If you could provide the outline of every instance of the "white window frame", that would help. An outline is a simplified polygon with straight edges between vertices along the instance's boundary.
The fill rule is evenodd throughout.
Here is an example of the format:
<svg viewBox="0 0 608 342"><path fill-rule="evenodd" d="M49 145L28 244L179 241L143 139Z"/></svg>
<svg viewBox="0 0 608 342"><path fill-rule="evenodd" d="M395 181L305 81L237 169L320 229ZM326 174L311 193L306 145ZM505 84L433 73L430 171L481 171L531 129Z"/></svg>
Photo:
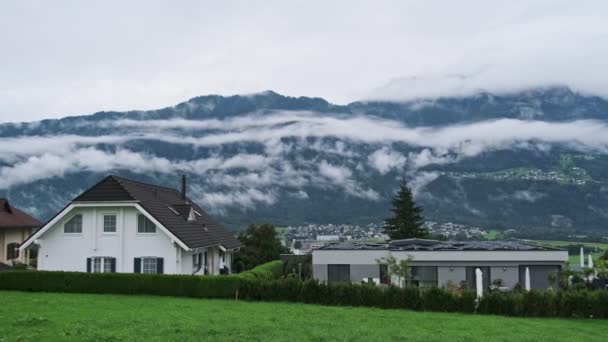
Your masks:
<svg viewBox="0 0 608 342"><path fill-rule="evenodd" d="M82 214L80 213L72 215L68 220L67 219L63 225L63 233L66 234L73 235L82 234L83 228L83 221L84 219ZM78 216L80 216L80 231L66 231L68 223L69 223Z"/></svg>
<svg viewBox="0 0 608 342"><path fill-rule="evenodd" d="M158 257L141 257L141 273L144 274L158 274ZM151 261L149 260L154 260L153 266L153 272L146 272L146 261Z"/></svg>
<svg viewBox="0 0 608 342"><path fill-rule="evenodd" d="M139 213L137 217L137 234L145 235L156 234L158 230L158 228L154 222L149 219L144 215L140 213ZM140 231L139 222L140 219L144 219L145 220L144 222L148 221L154 225L154 231L152 232ZM145 226L144 224L144 228L145 230Z"/></svg>
<svg viewBox="0 0 608 342"><path fill-rule="evenodd" d="M117 234L118 232L118 217L117 213L109 212L105 213L102 213L101 218L102 216L102 233L105 234ZM114 231L106 231L105 220L106 217L110 217L108 216L113 216L115 220L114 225Z"/></svg>
<svg viewBox="0 0 608 342"><path fill-rule="evenodd" d="M114 258L110 257L91 257L91 272L94 273L112 273L111 265ZM99 263L99 269L96 268L96 265L98 261Z"/></svg>

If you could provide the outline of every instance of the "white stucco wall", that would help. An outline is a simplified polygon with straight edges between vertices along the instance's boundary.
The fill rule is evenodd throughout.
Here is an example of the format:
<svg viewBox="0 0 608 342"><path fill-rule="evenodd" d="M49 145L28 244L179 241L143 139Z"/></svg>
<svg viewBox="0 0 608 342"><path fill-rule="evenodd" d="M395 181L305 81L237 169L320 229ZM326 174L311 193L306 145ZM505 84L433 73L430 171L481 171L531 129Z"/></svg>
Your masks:
<svg viewBox="0 0 608 342"><path fill-rule="evenodd" d="M170 238L159 229L154 233L137 233L137 216L139 212L134 207L98 207L96 208L75 208L55 224L37 240L40 246L38 260L38 269L53 271L75 271L86 272L86 261L87 257L104 256L116 258L116 271L123 273L132 273L134 269L134 258L147 256L164 258L164 274L179 274L184 273L181 265L182 257L178 258L181 248L172 243ZM83 224L82 233L64 233L64 224L76 214L82 214ZM117 215L117 233L103 233L103 214L112 213Z"/></svg>

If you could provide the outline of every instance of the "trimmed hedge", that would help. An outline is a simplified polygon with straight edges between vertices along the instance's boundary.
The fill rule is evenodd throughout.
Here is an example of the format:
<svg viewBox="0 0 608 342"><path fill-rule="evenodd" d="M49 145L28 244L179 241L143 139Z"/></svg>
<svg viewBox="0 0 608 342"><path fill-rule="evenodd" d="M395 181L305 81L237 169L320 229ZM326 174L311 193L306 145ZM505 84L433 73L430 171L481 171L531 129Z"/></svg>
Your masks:
<svg viewBox="0 0 608 342"><path fill-rule="evenodd" d="M176 296L210 298L234 298L241 280L233 276L219 276L207 277L183 275L163 275L141 274L107 273L56 272L34 271L7 271L0 273L0 289L5 290L35 291L81 293L118 294L142 294L168 296Z"/></svg>
<svg viewBox="0 0 608 342"><path fill-rule="evenodd" d="M367 284L357 284L345 283L331 284L321 283L315 280L300 281L296 279L265 280L271 269L275 268L277 264L250 271L248 275L211 276L167 275L26 271L12 271L0 272L0 290L7 290L92 293L109 294L139 294L207 298L242 299L252 301L268 301L291 302L344 306L358 306L426 311L457 312L529 317L604 318L608 318L608 290L535 291L512 293L488 292L478 301L473 291L454 292L441 288L420 289L415 287L399 288L394 286L384 287Z"/></svg>
<svg viewBox="0 0 608 342"><path fill-rule="evenodd" d="M439 288L421 289L413 287L402 288L394 287L383 287L367 284L357 284L343 283L331 284L321 283L315 280L309 280L302 282L295 279L284 279L275 281L260 281L244 280L239 289L239 298L254 301L300 302L314 304L338 306L360 306L397 309L473 313L475 309L475 293L466 291L461 293L455 293Z"/></svg>
<svg viewBox="0 0 608 342"><path fill-rule="evenodd" d="M236 276L246 279L272 280L281 278L283 274L283 262L280 260L276 260L274 261L268 262L257 266L250 270L239 273Z"/></svg>
<svg viewBox="0 0 608 342"><path fill-rule="evenodd" d="M513 316L534 317L555 317L578 318L608 318L608 291L602 290L591 291L587 290L553 291L533 291L511 294L493 293L489 293L483 296L479 302L477 313L490 314Z"/></svg>

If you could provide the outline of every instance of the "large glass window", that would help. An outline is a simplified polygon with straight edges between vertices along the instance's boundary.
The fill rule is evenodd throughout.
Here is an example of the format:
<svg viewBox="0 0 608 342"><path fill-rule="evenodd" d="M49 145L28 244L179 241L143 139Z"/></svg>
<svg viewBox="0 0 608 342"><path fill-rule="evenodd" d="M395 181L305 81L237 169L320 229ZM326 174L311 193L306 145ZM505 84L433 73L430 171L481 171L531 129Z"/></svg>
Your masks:
<svg viewBox="0 0 608 342"><path fill-rule="evenodd" d="M7 260L11 260L18 259L19 257L19 243L10 243L5 247L7 248L6 252Z"/></svg>
<svg viewBox="0 0 608 342"><path fill-rule="evenodd" d="M109 273L113 272L113 268L114 258L108 257L93 257L92 260L92 272L95 273Z"/></svg>
<svg viewBox="0 0 608 342"><path fill-rule="evenodd" d="M157 272L157 258L149 257L144 257L146 258L142 258L142 273L147 274L156 274Z"/></svg>
<svg viewBox="0 0 608 342"><path fill-rule="evenodd" d="M103 215L103 232L106 233L113 233L117 231L117 216L114 214L107 214Z"/></svg>
<svg viewBox="0 0 608 342"><path fill-rule="evenodd" d="M350 282L350 265L346 264L344 265L334 264L336 265L330 264L328 267L328 282Z"/></svg>
<svg viewBox="0 0 608 342"><path fill-rule="evenodd" d="M67 233L82 233L82 216L83 215L80 214L73 216L70 220L65 223L64 228L64 232Z"/></svg>
<svg viewBox="0 0 608 342"><path fill-rule="evenodd" d="M156 226L153 222L143 215L139 213L138 218L138 233L156 233Z"/></svg>
<svg viewBox="0 0 608 342"><path fill-rule="evenodd" d="M434 266L411 266L412 285L416 285L420 287L434 287L438 285L438 268Z"/></svg>
<svg viewBox="0 0 608 342"><path fill-rule="evenodd" d="M379 267L379 271L380 283L383 284L389 284L390 282L390 278L388 270L388 265L386 264L380 264Z"/></svg>

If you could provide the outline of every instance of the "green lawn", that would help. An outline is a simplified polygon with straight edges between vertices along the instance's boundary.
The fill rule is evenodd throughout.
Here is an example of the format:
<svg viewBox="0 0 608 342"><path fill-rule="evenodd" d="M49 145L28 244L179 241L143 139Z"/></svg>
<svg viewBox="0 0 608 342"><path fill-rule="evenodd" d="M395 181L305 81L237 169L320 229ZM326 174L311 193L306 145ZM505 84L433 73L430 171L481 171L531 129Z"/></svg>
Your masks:
<svg viewBox="0 0 608 342"><path fill-rule="evenodd" d="M604 251L608 249L608 243L600 243L582 242L562 241L540 240L530 240L530 242L541 245L545 246L556 247L565 247L572 244L577 245L582 245L588 247L598 248ZM580 265L580 253L575 255L569 255L569 261L571 265ZM591 254L595 262L604 252L597 252ZM587 256L589 252L585 250L585 264L587 264Z"/></svg>
<svg viewBox="0 0 608 342"><path fill-rule="evenodd" d="M608 243L601 243L587 242L565 241L540 240L530 240L530 241L544 245L556 247L560 247L569 245L573 244L574 245L583 245L589 247L596 247L601 249L606 250L608 249Z"/></svg>
<svg viewBox="0 0 608 342"><path fill-rule="evenodd" d="M498 240L502 235L502 233L500 231L496 230L489 230L486 236L485 237L486 240Z"/></svg>
<svg viewBox="0 0 608 342"><path fill-rule="evenodd" d="M0 341L189 341L193 340L220 341L451 341L605 341L608 334L608 322L600 320L529 319L474 315L413 312L407 311L275 303L260 303L163 297L5 292L0 291Z"/></svg>
<svg viewBox="0 0 608 342"><path fill-rule="evenodd" d="M570 265L580 265L580 255L570 255L569 258ZM594 262L598 260L598 258L604 253L592 253L592 257L594 260ZM588 263L588 256L587 258L588 253L585 253L585 265L589 264Z"/></svg>

